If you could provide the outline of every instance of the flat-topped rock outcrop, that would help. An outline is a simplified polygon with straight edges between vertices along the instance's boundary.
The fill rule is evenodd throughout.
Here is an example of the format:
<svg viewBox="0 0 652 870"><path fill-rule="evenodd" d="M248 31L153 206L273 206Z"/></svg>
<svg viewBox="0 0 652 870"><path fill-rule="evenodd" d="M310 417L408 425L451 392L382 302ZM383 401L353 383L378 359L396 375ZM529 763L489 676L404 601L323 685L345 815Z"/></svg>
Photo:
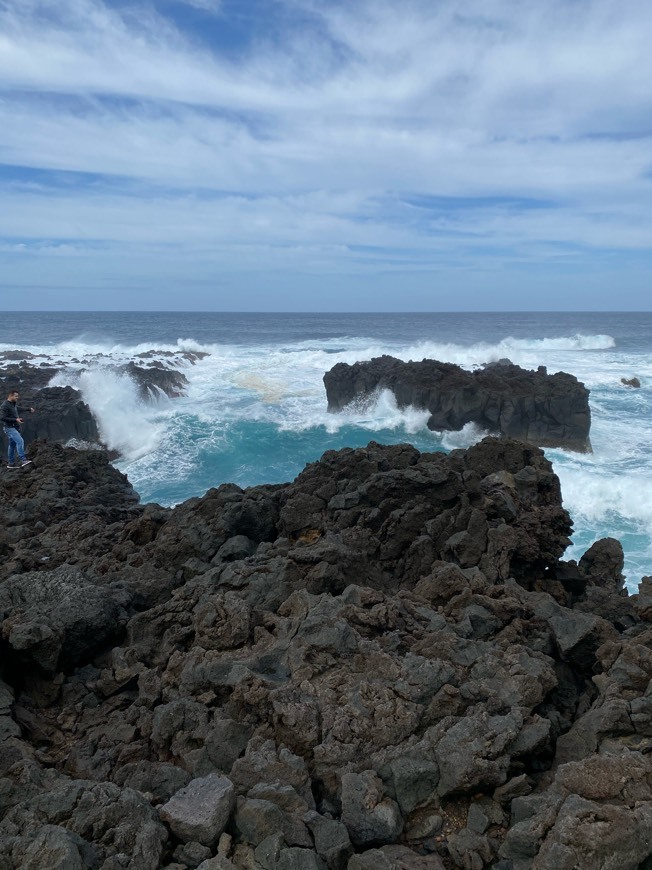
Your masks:
<svg viewBox="0 0 652 870"><path fill-rule="evenodd" d="M35 867L234 870L450 868L636 870L652 861L652 708L652 578L632 597L624 589L622 547L612 538L596 542L578 562L562 560L572 528L552 466L539 448L506 438L488 438L466 451L425 454L406 444L330 451L287 484L245 489L225 484L172 509L140 504L126 477L111 466L105 453L35 444L34 469L0 475L0 866L5 870Z"/></svg>
<svg viewBox="0 0 652 870"><path fill-rule="evenodd" d="M354 364L338 363L324 376L329 411L337 412L353 402L367 400L380 390L391 390L400 408L411 406L429 411L428 428L437 431L458 431L470 422L489 432L527 441L542 447L561 447L582 452L591 451L589 438L591 418L588 399L589 391L572 375L561 372L549 376L544 366L529 372L505 359L471 372L453 364L427 359L417 362L405 362L386 355Z"/></svg>

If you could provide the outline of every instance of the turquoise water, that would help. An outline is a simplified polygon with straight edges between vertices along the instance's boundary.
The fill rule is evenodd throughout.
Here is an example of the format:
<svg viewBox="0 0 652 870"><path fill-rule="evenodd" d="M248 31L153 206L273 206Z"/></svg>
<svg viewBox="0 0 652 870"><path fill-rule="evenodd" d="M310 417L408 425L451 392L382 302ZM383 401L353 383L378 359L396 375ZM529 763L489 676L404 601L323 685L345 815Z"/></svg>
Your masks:
<svg viewBox="0 0 652 870"><path fill-rule="evenodd" d="M575 313L423 314L382 315L115 313L88 313L11 313L0 326L0 351L18 347L68 364L68 374L56 380L80 388L100 423L104 440L124 454L118 466L127 473L143 500L172 505L228 480L242 486L289 481L326 450L366 445L372 439L383 443L410 442L422 450L448 450L473 443L485 434L469 426L461 433L432 433L426 427L427 413L413 409L398 411L391 395L381 395L371 407L328 415L322 375L337 362L353 362L386 353L405 359L437 358L470 368L504 356L530 369L545 364L550 372L562 370L575 374L591 391L593 455L578 455L559 450L546 451L561 481L564 501L574 520L573 546L566 556L576 558L597 538L610 535L620 538L626 551L626 573L631 588L652 568L652 314ZM128 377L119 377L107 365L151 350L182 368L189 380L187 397L143 405ZM203 351L209 355L193 364L179 356L182 351ZM619 379L636 376L641 380L641 390L624 388Z"/></svg>

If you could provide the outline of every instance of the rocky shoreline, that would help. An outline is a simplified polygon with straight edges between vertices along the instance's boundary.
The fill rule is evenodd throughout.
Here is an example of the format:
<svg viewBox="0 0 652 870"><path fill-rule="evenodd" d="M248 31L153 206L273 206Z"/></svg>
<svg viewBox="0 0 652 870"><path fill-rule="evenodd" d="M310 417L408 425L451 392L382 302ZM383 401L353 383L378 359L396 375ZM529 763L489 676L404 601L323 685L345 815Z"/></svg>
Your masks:
<svg viewBox="0 0 652 870"><path fill-rule="evenodd" d="M652 682L652 581L645 577L637 596L624 591L621 544L610 538L596 543L578 563L562 560L572 528L553 469L539 448L506 438L489 438L463 452L422 454L408 444L329 452L288 484L241 489L225 484L172 509L140 504L126 477L111 466L106 453L35 443L33 469L0 475L0 742L0 869L51 868L253 870L448 868L511 870L633 870L652 866Z"/></svg>

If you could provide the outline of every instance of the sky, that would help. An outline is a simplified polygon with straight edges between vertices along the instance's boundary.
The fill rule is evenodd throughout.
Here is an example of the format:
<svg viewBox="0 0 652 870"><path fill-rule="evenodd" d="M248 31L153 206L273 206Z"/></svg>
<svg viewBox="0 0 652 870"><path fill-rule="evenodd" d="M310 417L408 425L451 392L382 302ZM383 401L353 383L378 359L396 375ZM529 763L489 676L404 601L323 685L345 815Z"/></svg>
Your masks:
<svg viewBox="0 0 652 870"><path fill-rule="evenodd" d="M209 310L242 311L651 310L652 304L652 2L634 0L240 0L0 0L0 310Z"/></svg>

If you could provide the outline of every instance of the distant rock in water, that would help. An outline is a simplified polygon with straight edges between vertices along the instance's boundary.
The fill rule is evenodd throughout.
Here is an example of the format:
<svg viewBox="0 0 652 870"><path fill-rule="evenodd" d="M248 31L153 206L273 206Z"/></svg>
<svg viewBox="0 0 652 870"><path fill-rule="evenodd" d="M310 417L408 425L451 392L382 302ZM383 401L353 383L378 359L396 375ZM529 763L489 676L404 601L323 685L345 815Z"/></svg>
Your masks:
<svg viewBox="0 0 652 870"><path fill-rule="evenodd" d="M589 391L572 375L562 372L550 375L542 365L535 371L526 370L504 359L471 373L454 364L427 359L417 362L404 362L390 356L384 355L368 361L353 364L339 363L324 375L329 412L338 412L354 401L372 397L378 390L387 389L392 391L400 408L411 406L429 410L428 428L437 431L458 431L470 422L489 432L524 440L542 447L561 447L582 452L591 452L589 436L591 419L588 399Z"/></svg>
<svg viewBox="0 0 652 870"><path fill-rule="evenodd" d="M137 365L132 361L119 370L127 374L138 384L140 397L146 400L155 397L159 394L164 394L170 398L176 398L184 395L188 380L184 374L174 369L167 368L160 362L152 362L146 367Z"/></svg>
<svg viewBox="0 0 652 870"><path fill-rule="evenodd" d="M623 385L635 388L640 388L641 384L639 379L637 377L633 377L629 379L622 377L621 382Z"/></svg>

